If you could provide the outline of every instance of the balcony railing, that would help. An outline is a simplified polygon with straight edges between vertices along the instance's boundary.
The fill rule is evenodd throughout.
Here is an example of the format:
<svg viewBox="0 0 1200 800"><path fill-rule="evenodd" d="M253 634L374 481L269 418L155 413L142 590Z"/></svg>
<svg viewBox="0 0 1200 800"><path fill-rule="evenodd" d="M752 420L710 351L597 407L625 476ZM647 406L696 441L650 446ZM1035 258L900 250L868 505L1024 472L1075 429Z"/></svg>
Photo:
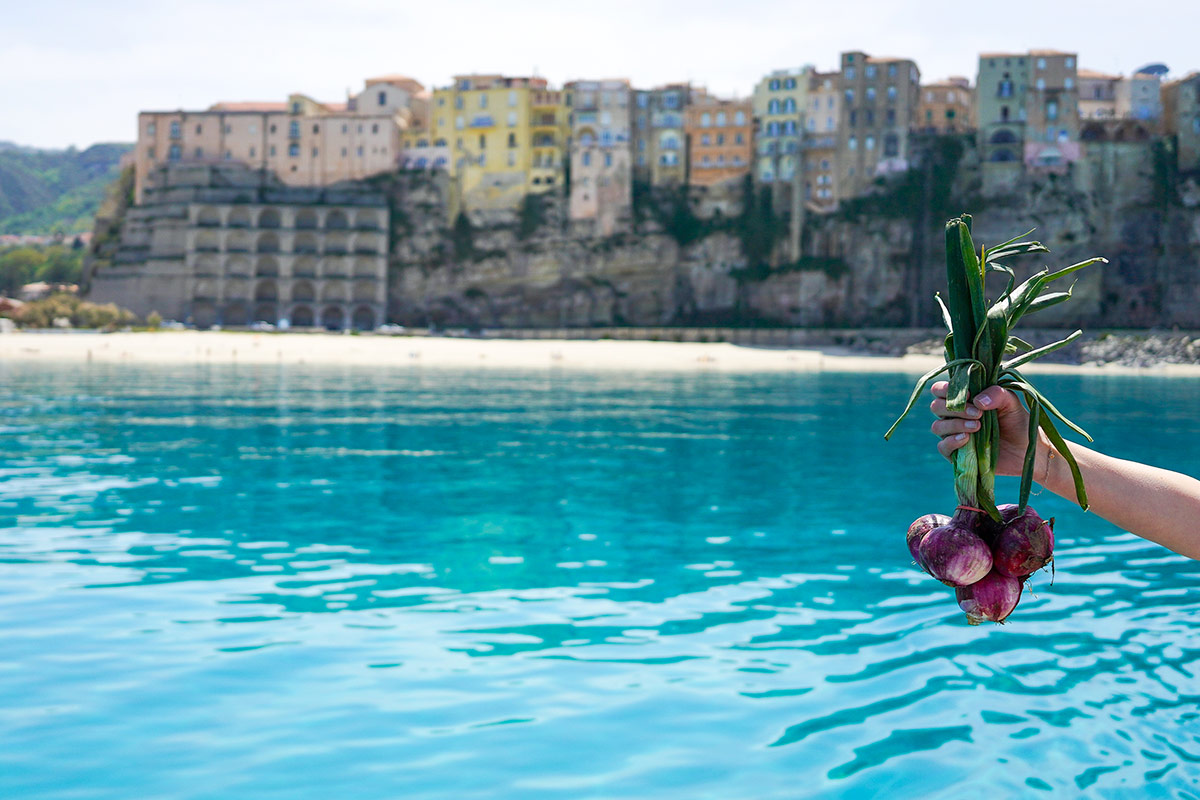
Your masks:
<svg viewBox="0 0 1200 800"><path fill-rule="evenodd" d="M469 125L471 128L494 127L495 125L494 119L489 115L478 115L471 118Z"/></svg>

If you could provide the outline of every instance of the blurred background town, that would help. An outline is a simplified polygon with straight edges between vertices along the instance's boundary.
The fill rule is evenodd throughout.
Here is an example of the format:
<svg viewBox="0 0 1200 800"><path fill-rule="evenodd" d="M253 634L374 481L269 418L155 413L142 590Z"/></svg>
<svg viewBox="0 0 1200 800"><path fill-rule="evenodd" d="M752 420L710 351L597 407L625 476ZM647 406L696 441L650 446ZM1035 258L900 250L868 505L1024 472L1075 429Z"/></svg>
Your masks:
<svg viewBox="0 0 1200 800"><path fill-rule="evenodd" d="M1200 75L1151 62L1114 75L1087 68L1087 53L1039 50L982 53L957 76L924 76L918 58L844 51L836 64L769 70L740 96L718 96L693 79L645 87L625 78L555 81L535 75L463 74L433 88L406 74L369 77L345 97L218 98L202 109L146 109L136 116L137 142L52 152L2 144L0 153L0 312L29 327L173 322L193 326L372 330L383 326L527 329L640 326L822 327L931 325L941 222L964 209L982 215L984 241L1034 228L1061 258L1104 253L1113 263L1084 278L1059 322L1114 326L1200 326ZM22 308L54 295L57 304Z"/></svg>

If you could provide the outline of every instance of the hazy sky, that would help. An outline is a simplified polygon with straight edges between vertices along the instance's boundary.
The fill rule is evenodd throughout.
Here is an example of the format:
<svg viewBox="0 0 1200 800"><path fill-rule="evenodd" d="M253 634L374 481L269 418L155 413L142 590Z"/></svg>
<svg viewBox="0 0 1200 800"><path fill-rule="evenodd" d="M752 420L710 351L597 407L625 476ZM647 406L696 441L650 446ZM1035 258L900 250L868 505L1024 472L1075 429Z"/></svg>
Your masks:
<svg viewBox="0 0 1200 800"><path fill-rule="evenodd" d="M1200 2L1152 3L1145 8L1094 2L1029 0L989 3L846 0L842 2L671 0L609 0L603 3L525 0L429 0L397 2L378 0L198 0L171 2L141 0L0 0L0 139L49 148L133 139L139 109L204 108L221 99L281 100L296 90L323 100L341 100L369 75L408 73L432 88L447 84L452 74L474 71L542 75L555 84L579 77L629 77L638 87L689 79L722 94L748 95L757 79L769 70L811 63L823 70L833 69L843 49L915 58L926 80L958 74L974 77L978 51L1054 48L1079 52L1082 67L1126 73L1148 62L1164 61L1176 75L1199 69Z"/></svg>

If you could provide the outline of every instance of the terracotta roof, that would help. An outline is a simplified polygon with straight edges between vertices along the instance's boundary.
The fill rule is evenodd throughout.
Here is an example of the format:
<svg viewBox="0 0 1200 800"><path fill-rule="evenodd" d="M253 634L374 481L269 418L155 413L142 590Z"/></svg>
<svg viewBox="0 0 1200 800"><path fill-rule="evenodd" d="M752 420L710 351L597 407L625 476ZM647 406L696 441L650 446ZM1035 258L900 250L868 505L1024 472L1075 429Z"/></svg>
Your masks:
<svg viewBox="0 0 1200 800"><path fill-rule="evenodd" d="M253 112L269 112L286 111L289 105L285 102L237 101L239 102L218 102L210 107L209 111L230 111Z"/></svg>
<svg viewBox="0 0 1200 800"><path fill-rule="evenodd" d="M866 59L868 63L906 62L913 59L903 57L883 56L870 56Z"/></svg>
<svg viewBox="0 0 1200 800"><path fill-rule="evenodd" d="M1115 80L1121 79L1121 75L1115 75L1087 69L1077 69L1077 76L1082 79L1092 79Z"/></svg>
<svg viewBox="0 0 1200 800"><path fill-rule="evenodd" d="M1029 51L1030 55L1045 56L1073 56L1077 54L1073 53L1051 49L1033 49Z"/></svg>
<svg viewBox="0 0 1200 800"><path fill-rule="evenodd" d="M385 83L396 85L410 90L416 92L422 91L426 88L420 82L408 76L396 74L367 78L364 85L369 86L374 84Z"/></svg>

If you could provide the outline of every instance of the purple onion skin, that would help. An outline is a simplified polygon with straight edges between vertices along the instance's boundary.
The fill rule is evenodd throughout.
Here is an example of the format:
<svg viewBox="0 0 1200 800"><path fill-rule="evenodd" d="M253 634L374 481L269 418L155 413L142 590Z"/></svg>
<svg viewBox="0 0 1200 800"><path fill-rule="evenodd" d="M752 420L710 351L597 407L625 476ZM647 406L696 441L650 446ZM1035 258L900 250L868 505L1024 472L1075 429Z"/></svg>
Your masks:
<svg viewBox="0 0 1200 800"><path fill-rule="evenodd" d="M1042 568L1051 561L1053 553L1053 532L1050 523L1042 519L1032 507L1027 507L1023 515L1015 515L1002 530L993 547L994 569L1003 575L1013 578L1023 578Z"/></svg>
<svg viewBox="0 0 1200 800"><path fill-rule="evenodd" d="M909 526L906 537L907 544L914 561L927 571L919 553L919 546L921 542L930 531L947 524L951 518L941 514L928 514L920 517Z"/></svg>
<svg viewBox="0 0 1200 800"><path fill-rule="evenodd" d="M920 562L932 576L949 586L967 586L974 583L986 575L992 568L992 554L986 543L972 530L953 521L929 532L919 544Z"/></svg>
<svg viewBox="0 0 1200 800"><path fill-rule="evenodd" d="M971 624L977 624L983 621L1002 622L1013 612L1019 602L1022 590L1022 581L1003 574L994 569L973 585L956 588L956 597L960 607L967 615Z"/></svg>

